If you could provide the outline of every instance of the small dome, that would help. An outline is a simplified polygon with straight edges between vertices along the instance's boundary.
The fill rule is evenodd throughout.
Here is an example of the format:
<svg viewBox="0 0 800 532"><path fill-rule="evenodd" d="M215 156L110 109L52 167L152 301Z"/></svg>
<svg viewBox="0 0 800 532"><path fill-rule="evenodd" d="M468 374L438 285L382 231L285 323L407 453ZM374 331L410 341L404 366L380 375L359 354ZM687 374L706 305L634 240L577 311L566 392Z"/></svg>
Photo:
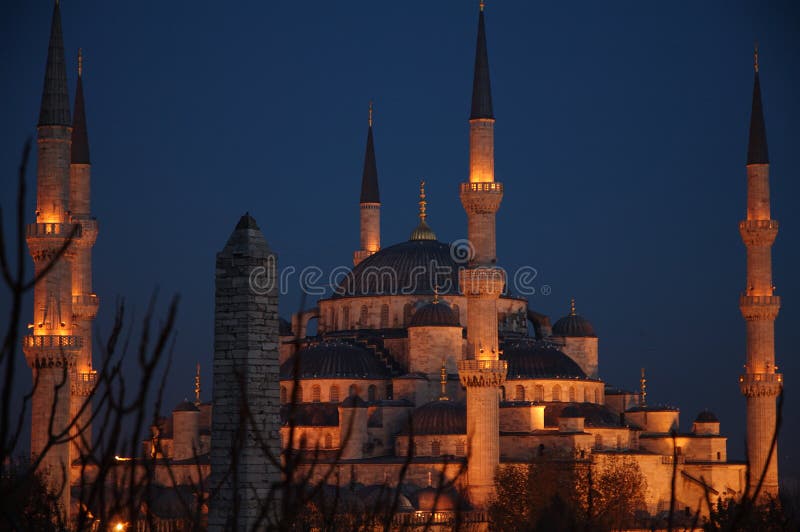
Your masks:
<svg viewBox="0 0 800 532"><path fill-rule="evenodd" d="M564 418L583 418L585 417L577 406L571 405L561 410L559 417Z"/></svg>
<svg viewBox="0 0 800 532"><path fill-rule="evenodd" d="M552 336L577 337L596 337L594 329L591 323L585 318L577 314L575 308L575 302L572 298L571 305L570 314L558 320L552 327Z"/></svg>
<svg viewBox="0 0 800 532"><path fill-rule="evenodd" d="M415 312L411 319L410 326L439 326L460 327L458 319L448 304L435 300L423 306Z"/></svg>
<svg viewBox="0 0 800 532"><path fill-rule="evenodd" d="M178 404L173 410L173 412L199 412L199 409L191 401L185 400Z"/></svg>
<svg viewBox="0 0 800 532"><path fill-rule="evenodd" d="M712 412L708 410L704 410L697 415L695 422L700 423L719 423L719 420L716 415Z"/></svg>
<svg viewBox="0 0 800 532"><path fill-rule="evenodd" d="M412 232L410 236L409 240L413 241L428 240L436 241L437 239L436 235L427 223L422 219L419 224Z"/></svg>
<svg viewBox="0 0 800 532"><path fill-rule="evenodd" d="M411 418L413 435L434 435L457 434L466 434L466 407L462 404L449 401L438 400L423 405L414 411Z"/></svg>
<svg viewBox="0 0 800 532"><path fill-rule="evenodd" d="M586 379L586 375L577 363L550 343L528 339L504 345L502 360L508 361L508 379L518 378L523 379L552 378L575 378Z"/></svg>
<svg viewBox="0 0 800 532"><path fill-rule="evenodd" d="M322 342L299 351L286 360L280 367L280 380L286 380L293 379L295 367L299 358L298 378L302 379L313 378L346 378L369 379L384 379L390 376L388 368L371 352L363 348L341 342Z"/></svg>

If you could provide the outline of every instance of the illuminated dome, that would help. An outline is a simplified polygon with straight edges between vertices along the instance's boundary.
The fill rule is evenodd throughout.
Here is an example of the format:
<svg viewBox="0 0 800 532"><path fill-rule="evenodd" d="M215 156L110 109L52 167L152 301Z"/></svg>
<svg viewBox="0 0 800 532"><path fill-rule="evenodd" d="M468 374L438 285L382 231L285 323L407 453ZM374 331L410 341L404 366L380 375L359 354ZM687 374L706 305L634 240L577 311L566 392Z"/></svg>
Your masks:
<svg viewBox="0 0 800 532"><path fill-rule="evenodd" d="M414 411L411 418L413 435L435 435L458 434L466 434L466 408L464 404L443 400L438 400L423 405Z"/></svg>
<svg viewBox="0 0 800 532"><path fill-rule="evenodd" d="M443 326L458 327L460 326L458 318L449 305L435 299L434 301L423 306L416 311L411 319L410 326Z"/></svg>
<svg viewBox="0 0 800 532"><path fill-rule="evenodd" d="M527 339L505 344L502 359L508 361L508 379L576 378L587 379L586 375L577 363L550 343Z"/></svg>
<svg viewBox="0 0 800 532"><path fill-rule="evenodd" d="M341 342L323 342L303 349L286 360L280 367L280 380L289 380L294 378L293 372L299 357L298 378L302 379L317 378L343 378L384 379L390 376L388 368L369 351L360 347Z"/></svg>
<svg viewBox="0 0 800 532"><path fill-rule="evenodd" d="M433 295L435 286L442 295L458 295L458 269L464 264L458 264L451 255L451 245L434 240L410 240L383 249L372 255L355 266L339 286L339 293L333 297L352 296L398 295ZM448 272L446 276L441 272Z"/></svg>

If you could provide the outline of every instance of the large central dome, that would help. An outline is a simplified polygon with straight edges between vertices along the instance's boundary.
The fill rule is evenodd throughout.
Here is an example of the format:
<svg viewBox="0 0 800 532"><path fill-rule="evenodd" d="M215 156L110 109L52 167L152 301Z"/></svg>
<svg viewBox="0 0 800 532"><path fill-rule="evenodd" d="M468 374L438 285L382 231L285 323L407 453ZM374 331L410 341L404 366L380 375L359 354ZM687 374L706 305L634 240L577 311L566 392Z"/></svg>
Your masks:
<svg viewBox="0 0 800 532"><path fill-rule="evenodd" d="M333 297L390 295L432 295L437 287L439 295L449 295L458 294L458 269L463 265L455 261L451 253L451 246L436 240L410 240L383 249L359 263L347 276L340 285L338 292Z"/></svg>

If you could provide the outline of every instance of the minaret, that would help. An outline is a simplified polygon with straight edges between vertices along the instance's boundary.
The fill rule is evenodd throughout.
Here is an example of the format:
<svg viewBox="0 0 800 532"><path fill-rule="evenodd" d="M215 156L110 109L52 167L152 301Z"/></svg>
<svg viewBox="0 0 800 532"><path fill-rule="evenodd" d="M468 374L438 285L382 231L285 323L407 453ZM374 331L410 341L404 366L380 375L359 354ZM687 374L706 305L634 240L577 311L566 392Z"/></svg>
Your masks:
<svg viewBox="0 0 800 532"><path fill-rule="evenodd" d="M74 371L83 346L83 338L74 332L72 288L72 274L69 254L62 254L34 288L34 313L31 334L23 338L23 352L33 372L35 386L31 404L31 453L33 457L41 456L40 470L45 476L49 488L59 493L63 511L70 509L69 483L72 446L68 443L53 444L56 438L63 440L70 419L72 389L76 382ZM36 222L27 226L27 241L37 276L53 261L72 235L79 236L81 231L71 223L69 203L71 126L68 91L59 5L56 1L53 11L43 92L38 124L37 193Z"/></svg>
<svg viewBox="0 0 800 532"><path fill-rule="evenodd" d="M777 446L771 447L776 428L776 397L782 388L783 380L775 365L774 322L780 309L780 298L774 294L771 260L771 248L778 231L778 222L771 218L769 188L769 162L759 80L758 51L757 47L754 56L754 83L747 162L747 218L739 223L740 234L747 250L747 283L745 292L740 298L740 309L745 320L747 340L745 373L740 377L740 387L747 404L747 456L750 469L750 490L751 496L761 478L762 473L766 471L759 496L778 495L778 477Z"/></svg>
<svg viewBox="0 0 800 532"><path fill-rule="evenodd" d="M369 109L368 128L360 197L360 249L354 252L353 263L357 265L366 258L380 250L380 210L381 206L379 194L378 179L373 137L373 109L372 102L370 102Z"/></svg>
<svg viewBox="0 0 800 532"><path fill-rule="evenodd" d="M91 418L91 404L82 405L90 394L95 383L95 373L92 367L92 337L93 323L97 314L99 302L92 286L92 250L98 234L98 222L91 216L90 199L91 168L82 79L83 69L83 59L82 50L78 51L78 71L71 142L70 176L69 189L71 222L80 226L80 236L74 240L68 254L72 268L73 334L83 339L75 364L77 381L73 387L72 416L77 416L81 412L81 420L76 428L86 428L81 437L75 440L77 447L74 452L79 453L84 449L83 442L91 442L91 428L88 423Z"/></svg>
<svg viewBox="0 0 800 532"><path fill-rule="evenodd" d="M494 126L484 20L484 2L480 6L470 126L470 169L469 182L460 184L460 197L468 218L468 235L473 253L467 268L460 271L460 289L467 298L467 358L459 363L460 381L467 391L467 438L469 445L467 476L470 502L478 508L486 508L494 492L494 480L499 462L499 401L498 388L505 380L507 369L505 361L499 360L497 302L505 283L505 273L496 267L495 216L503 196L502 184L494 181L493 130Z"/></svg>

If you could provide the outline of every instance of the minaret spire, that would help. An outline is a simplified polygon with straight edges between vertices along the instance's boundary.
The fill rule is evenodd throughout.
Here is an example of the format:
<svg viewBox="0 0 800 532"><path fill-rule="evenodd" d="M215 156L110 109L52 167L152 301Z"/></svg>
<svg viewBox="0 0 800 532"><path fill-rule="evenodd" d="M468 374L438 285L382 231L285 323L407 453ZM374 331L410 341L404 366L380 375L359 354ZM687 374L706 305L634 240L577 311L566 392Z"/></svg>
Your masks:
<svg viewBox="0 0 800 532"><path fill-rule="evenodd" d="M774 293L771 250L778 232L778 222L771 218L769 182L769 163L759 77L758 50L757 46L754 52L754 83L746 170L747 174L747 218L739 223L739 230L747 252L747 274L745 290L740 297L740 309L746 324L746 356L745 373L739 377L740 390L746 398L747 456L750 469L749 484L750 496L777 496L779 483L777 449L773 444L777 423L776 398L783 386L783 377L777 370L775 359L774 323L781 305L781 298ZM754 493L760 484L760 493Z"/></svg>
<svg viewBox="0 0 800 532"><path fill-rule="evenodd" d="M53 10L44 84L38 126L55 125L70 126L70 112L62 29L59 2L55 1Z"/></svg>
<svg viewBox="0 0 800 532"><path fill-rule="evenodd" d="M78 71L72 128L71 164L90 164L89 147L83 88L82 78L83 66L83 60L82 49L78 50Z"/></svg>
<svg viewBox="0 0 800 532"><path fill-rule="evenodd" d="M196 374L194 380L195 404L198 407L201 403L201 381L200 368L200 364L201 363L197 362L196 367Z"/></svg>
<svg viewBox="0 0 800 532"><path fill-rule="evenodd" d="M747 160L747 164L769 164L766 131L762 104L759 73L758 45L756 44L754 50L754 84L752 100Z"/></svg>
<svg viewBox="0 0 800 532"><path fill-rule="evenodd" d="M354 252L353 263L357 265L366 258L380 250L380 209L381 205L379 191L378 176L373 135L373 102L370 100L368 111L368 127L360 196L360 249Z"/></svg>
<svg viewBox="0 0 800 532"><path fill-rule="evenodd" d="M492 104L488 54L486 40L486 35L484 17L484 10L485 4L482 0L480 7L474 71L472 102L470 119L483 118L494 118Z"/></svg>

